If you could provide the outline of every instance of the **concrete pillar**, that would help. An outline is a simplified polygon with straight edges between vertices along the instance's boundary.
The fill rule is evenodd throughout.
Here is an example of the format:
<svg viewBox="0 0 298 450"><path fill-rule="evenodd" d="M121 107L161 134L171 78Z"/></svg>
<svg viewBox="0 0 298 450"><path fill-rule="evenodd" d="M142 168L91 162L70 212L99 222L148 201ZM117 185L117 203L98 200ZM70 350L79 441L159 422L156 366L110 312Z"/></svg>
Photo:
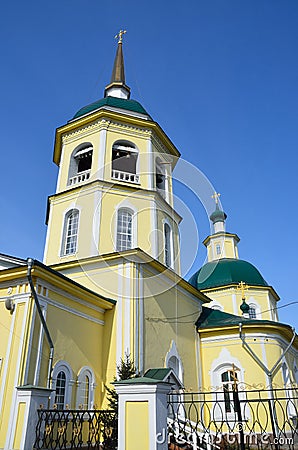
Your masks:
<svg viewBox="0 0 298 450"><path fill-rule="evenodd" d="M42 405L47 409L49 397L51 393L51 389L41 387L29 386L21 386L17 388L17 395L15 405L14 418L6 449L12 450L27 450L32 449L35 439L35 434L38 417L37 410Z"/></svg>
<svg viewBox="0 0 298 450"><path fill-rule="evenodd" d="M119 396L118 425L118 450L168 450L167 435L167 394L170 392L171 384L164 382L160 382L145 377L117 382L115 384L115 389Z"/></svg>

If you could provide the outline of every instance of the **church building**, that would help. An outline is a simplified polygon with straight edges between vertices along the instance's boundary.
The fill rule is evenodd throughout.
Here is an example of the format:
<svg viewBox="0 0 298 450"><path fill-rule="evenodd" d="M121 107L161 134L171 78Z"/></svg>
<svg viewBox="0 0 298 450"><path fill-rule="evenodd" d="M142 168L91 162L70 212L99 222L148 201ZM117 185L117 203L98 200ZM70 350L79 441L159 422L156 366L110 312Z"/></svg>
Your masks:
<svg viewBox="0 0 298 450"><path fill-rule="evenodd" d="M153 368L171 368L181 388L196 391L229 384L232 380L231 373L236 370L238 383L284 386L298 381L298 338L290 326L279 322L277 313L278 295L253 265L239 258L238 251L239 236L225 230L226 215L220 207L219 194L215 194L215 209L210 218L214 232L204 240L209 261L188 280L181 278L179 230L180 216L176 210L173 198L172 174L181 154L169 137L139 102L130 98L130 90L125 79L122 36L120 32L111 80L104 90L104 97L82 108L56 130L53 159L59 169L56 192L48 197L47 216L47 232L43 262L30 258L25 260L0 253L0 449L28 449L32 438L28 430L40 401L45 407L90 409L106 407L106 385L113 381L118 363L128 354L133 360L138 374L143 375Z"/></svg>

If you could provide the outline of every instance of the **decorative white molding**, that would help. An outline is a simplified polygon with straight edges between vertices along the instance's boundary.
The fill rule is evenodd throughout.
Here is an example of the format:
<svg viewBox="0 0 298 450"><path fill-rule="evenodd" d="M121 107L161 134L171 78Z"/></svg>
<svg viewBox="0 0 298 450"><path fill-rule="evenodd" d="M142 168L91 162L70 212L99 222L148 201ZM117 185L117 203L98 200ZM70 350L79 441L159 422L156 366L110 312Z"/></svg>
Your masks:
<svg viewBox="0 0 298 450"><path fill-rule="evenodd" d="M51 299L47 298L48 299L45 299L47 303L58 308L67 312L75 315L100 325L104 325L105 323L103 320L95 318L94 317L84 313L80 311L61 304Z"/></svg>
<svg viewBox="0 0 298 450"><path fill-rule="evenodd" d="M66 405L67 404L71 405L72 392L72 387L75 381L74 380L73 372L71 367L68 362L64 361L65 360L61 360L57 362L53 368L52 381L52 387L53 391L50 397L50 403L52 407L55 401L56 378L60 371L62 371L65 373L66 379L64 405L64 409Z"/></svg>
<svg viewBox="0 0 298 450"><path fill-rule="evenodd" d="M183 380L184 372L182 360L179 354L176 343L174 340L172 340L168 351L165 358L165 365L173 370L178 378L183 384ZM170 360L171 358L176 359L178 363L178 374L177 371L170 364Z"/></svg>

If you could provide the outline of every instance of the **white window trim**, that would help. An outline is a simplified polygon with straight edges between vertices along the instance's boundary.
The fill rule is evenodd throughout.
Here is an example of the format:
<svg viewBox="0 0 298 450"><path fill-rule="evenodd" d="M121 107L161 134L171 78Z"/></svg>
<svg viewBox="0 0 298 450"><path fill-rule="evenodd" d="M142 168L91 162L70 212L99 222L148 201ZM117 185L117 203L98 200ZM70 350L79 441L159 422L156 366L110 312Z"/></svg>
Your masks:
<svg viewBox="0 0 298 450"><path fill-rule="evenodd" d="M221 379L222 374L227 371L232 370L233 364L237 372L237 379L240 384L244 382L244 375L245 371L241 365L239 360L232 356L229 351L225 348L223 348L218 358L213 361L211 367L210 376L211 374L211 383L212 389L216 391L219 387L221 393L223 389L221 389L223 383ZM224 402L224 398L222 393L220 394L213 394L213 401L216 402L216 398L220 401L221 409ZM225 415L226 420L234 421L235 417L235 412L227 413ZM243 420L249 419L250 415L249 411L245 411L245 415L243 410L242 412ZM240 389L239 398L244 400L243 393ZM218 421L223 419L222 412L218 416ZM216 419L216 410L214 414Z"/></svg>
<svg viewBox="0 0 298 450"><path fill-rule="evenodd" d="M67 186L71 186L70 183L70 179L77 175L77 173L74 173L74 167L77 166L76 158L81 154L92 151L92 159L90 171L92 170L93 158L94 145L90 142L82 142L81 144L77 145L71 153L69 160L69 164L67 182Z"/></svg>
<svg viewBox="0 0 298 450"><path fill-rule="evenodd" d="M55 365L53 369L52 382L52 386L53 392L51 393L50 402L52 408L55 402L56 390L56 384L57 376L61 370L64 372L66 377L65 394L64 403L64 407L65 409L66 405L71 405L72 387L74 383L73 374L73 372L70 365L65 361L63 360L59 360Z"/></svg>
<svg viewBox="0 0 298 450"><path fill-rule="evenodd" d="M175 262L174 251L173 232L173 230L172 226L168 220L169 219L163 219L162 221L163 231L163 255L164 265L169 268L174 269L174 260ZM170 231L170 265L168 266L166 265L165 250L165 225L166 223L169 227Z"/></svg>
<svg viewBox="0 0 298 450"><path fill-rule="evenodd" d="M89 376L89 390L88 401L88 405L87 409L92 409L94 405L94 393L96 385L95 382L95 378L93 370L89 367L85 366L80 369L80 370L78 374L77 381L76 403L76 408L78 409L80 404L82 404L82 399L80 396L80 386L83 381L85 376Z"/></svg>
<svg viewBox="0 0 298 450"><path fill-rule="evenodd" d="M248 306L254 308L256 313L256 319L261 319L261 309L259 304L255 301L254 297L249 297L249 299L247 301Z"/></svg>
<svg viewBox="0 0 298 450"><path fill-rule="evenodd" d="M162 161L160 157L158 155L155 159L155 190L160 193L161 196L165 199L167 203L170 203L170 193L169 178L172 176L169 172L168 166L170 166L172 162L168 161ZM164 182L164 194L161 193L162 190L157 187L156 184L156 176L158 172L158 171L165 177Z"/></svg>
<svg viewBox="0 0 298 450"><path fill-rule="evenodd" d="M127 147L124 145L125 148L128 152L137 154L136 167L136 171L135 175L140 178L140 153L138 147L132 141L128 141L124 139L114 141L111 148L111 172L112 174L113 166L113 149L115 145L127 144ZM126 183L125 181L122 182Z"/></svg>
<svg viewBox="0 0 298 450"><path fill-rule="evenodd" d="M79 241L80 219L81 221L81 212L80 208L76 205L74 205L74 206L67 209L64 213L63 217L62 226L61 237L60 252L59 256L62 257L68 257L72 255L74 255L78 253ZM78 213L78 230L77 237L76 250L74 253L70 253L66 254L65 251L66 236L67 230L67 226L68 218L73 211L75 211L75 209Z"/></svg>
<svg viewBox="0 0 298 450"><path fill-rule="evenodd" d="M126 210L132 214L132 232L131 249L136 248L138 240L137 235L137 211L134 206L130 204L131 203L127 201L123 201L121 204L117 205L114 216L114 247L115 251L118 251L117 248L118 223L118 216L119 212L121 209Z"/></svg>
<svg viewBox="0 0 298 450"><path fill-rule="evenodd" d="M176 357L179 363L179 373L176 373L176 375L183 385L184 368L183 370L183 367L182 360L178 352L177 346L175 341L173 340L172 339L171 344L169 350L166 355L165 360L165 366L169 368L168 364L171 357Z"/></svg>

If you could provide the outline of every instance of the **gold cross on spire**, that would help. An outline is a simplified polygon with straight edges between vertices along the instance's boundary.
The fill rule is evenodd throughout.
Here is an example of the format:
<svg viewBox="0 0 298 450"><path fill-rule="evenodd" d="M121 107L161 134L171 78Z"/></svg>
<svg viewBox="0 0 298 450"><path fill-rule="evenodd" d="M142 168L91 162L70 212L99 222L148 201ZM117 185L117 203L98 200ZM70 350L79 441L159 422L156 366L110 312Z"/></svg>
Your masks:
<svg viewBox="0 0 298 450"><path fill-rule="evenodd" d="M123 38L123 34L124 34L128 31L124 30L120 30L118 34L115 35L115 39L118 39L118 44L121 43L122 43Z"/></svg>
<svg viewBox="0 0 298 450"><path fill-rule="evenodd" d="M246 291L250 288L249 287L245 282L242 281L238 284L237 289L240 290L241 290L242 300L245 300L246 297L245 292Z"/></svg>
<svg viewBox="0 0 298 450"><path fill-rule="evenodd" d="M211 196L215 201L216 206L219 202L219 198L221 194L216 192L214 192L215 193Z"/></svg>

